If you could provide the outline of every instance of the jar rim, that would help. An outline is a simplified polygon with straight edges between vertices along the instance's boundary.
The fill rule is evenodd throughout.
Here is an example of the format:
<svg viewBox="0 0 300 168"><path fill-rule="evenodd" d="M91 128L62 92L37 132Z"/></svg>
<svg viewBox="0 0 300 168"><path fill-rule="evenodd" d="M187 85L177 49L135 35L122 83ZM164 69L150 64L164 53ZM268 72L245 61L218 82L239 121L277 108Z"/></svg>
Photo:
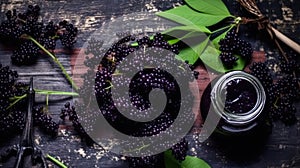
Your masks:
<svg viewBox="0 0 300 168"><path fill-rule="evenodd" d="M250 74L243 71L232 71L225 74L218 79L214 84L211 92L210 99L211 97L212 107L213 107L215 112L225 120L225 122L235 125L244 125L249 123L256 119L261 113L263 111L265 104L266 100L266 96L265 91L260 81L254 76ZM225 107L226 95L222 95L220 91L224 90L228 83L235 79L241 79L245 80L252 85L255 90L257 97L257 98L256 102L254 106L251 110L244 113L233 113L229 111Z"/></svg>

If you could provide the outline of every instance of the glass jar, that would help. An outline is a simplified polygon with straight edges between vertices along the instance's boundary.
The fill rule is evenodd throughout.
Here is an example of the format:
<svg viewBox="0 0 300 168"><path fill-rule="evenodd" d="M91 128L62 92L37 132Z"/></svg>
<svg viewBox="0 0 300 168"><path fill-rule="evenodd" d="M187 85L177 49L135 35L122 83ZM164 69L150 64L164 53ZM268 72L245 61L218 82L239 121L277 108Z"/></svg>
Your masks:
<svg viewBox="0 0 300 168"><path fill-rule="evenodd" d="M262 127L265 127L267 116L266 106L267 99L265 91L260 81L255 77L243 71L231 71L213 80L207 87L204 91L201 101L200 107L203 120L205 120L209 112L215 113L220 119L216 127L214 132L220 133L223 135L249 135L261 130Z"/></svg>

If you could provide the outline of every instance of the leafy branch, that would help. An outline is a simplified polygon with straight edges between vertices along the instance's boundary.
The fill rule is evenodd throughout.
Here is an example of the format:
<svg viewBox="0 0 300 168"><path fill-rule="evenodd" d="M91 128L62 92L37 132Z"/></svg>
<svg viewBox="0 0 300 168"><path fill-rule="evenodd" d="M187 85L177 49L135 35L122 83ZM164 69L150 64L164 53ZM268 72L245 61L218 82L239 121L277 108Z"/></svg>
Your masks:
<svg viewBox="0 0 300 168"><path fill-rule="evenodd" d="M181 48L180 52L177 58L181 60L186 61L190 64L194 64L199 58L209 67L219 72L225 72L231 70L240 70L244 68L247 62L239 58L240 61L232 69L228 69L219 61L218 57L220 52L218 48L219 48L219 41L225 37L226 33L236 26L240 23L242 19L231 14L224 3L220 0L185 0L187 5L183 5L169 10L157 13L157 15L178 23L182 25L173 27L162 32L166 37L170 44L175 44L180 42L184 43L186 47ZM211 26L218 24L225 19L233 20L228 22L224 26L216 30L212 30Z"/></svg>

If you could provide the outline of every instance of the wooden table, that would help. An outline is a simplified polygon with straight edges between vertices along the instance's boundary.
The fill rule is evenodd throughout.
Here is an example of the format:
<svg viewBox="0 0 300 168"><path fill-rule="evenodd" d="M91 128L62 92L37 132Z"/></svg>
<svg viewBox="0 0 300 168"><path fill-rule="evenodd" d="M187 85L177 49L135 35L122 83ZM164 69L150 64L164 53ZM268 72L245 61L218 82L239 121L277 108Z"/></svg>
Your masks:
<svg viewBox="0 0 300 168"><path fill-rule="evenodd" d="M75 60L80 63L80 50L84 45L93 33L106 30L102 26L103 23L109 23L119 18L123 19L125 15L141 12L154 12L158 10L166 10L183 2L179 0L104 0L95 1L63 0L57 1L53 0L33 1L17 0L19 1L1 0L1 12L0 19L3 20L5 10L15 8L19 10L24 10L29 3L33 2L41 6L43 17L45 21L50 20L57 21L65 19L73 23L78 27L80 31L76 45L72 52L63 50L60 44L57 45L56 55L70 75L74 70ZM195 124L193 131L187 135L190 147L189 154L194 155L205 160L213 167L300 167L300 122L292 126L286 126L279 122L274 122L273 131L265 145L261 146L257 153L251 155L247 153L238 157L231 157L225 153L220 147L209 139L203 143L196 141L199 137L197 131L201 129L201 120L198 120ZM59 158L67 165L71 167L126 167L126 163L120 157L104 154L101 149L90 148L81 143L80 140L72 130L65 130L63 126L58 137L53 139L36 130L36 139L43 150L52 155ZM2 64L9 65L20 73L20 81L29 81L29 76L33 76L35 87L41 89L50 90L73 91L61 73L59 68L53 63L51 59L42 55L36 65L32 66L23 66L19 67L11 65L10 58L12 51L10 47L0 45L0 60ZM263 12L269 17L273 26L300 44L300 1L288 1L260 0L258 3ZM244 38L250 40L254 48L254 50L261 54L267 53L267 59L274 70L276 70L276 63L273 63L276 58L278 53L271 41L261 36L261 34L254 35L245 33ZM65 97L57 96L50 96L49 110L55 121L59 122L63 125L59 117L60 110L66 102L72 100ZM15 138L9 139L2 137L0 143L1 150L8 146L18 142L18 135ZM238 5L236 1L225 0L226 4L230 6L230 10L234 13L239 9ZM149 23L152 27L151 31L159 31L171 25L158 25L158 23ZM200 73L199 84L208 83L208 79L204 77L206 73L198 66ZM11 167L13 159L6 163L0 163L0 167ZM38 96L37 101L42 104L45 102L45 96ZM138 14L141 20L145 20L148 15ZM200 89L200 93L203 91L204 84ZM300 105L298 101L297 106L299 112ZM300 120L300 113L296 114ZM108 37L103 35L104 39ZM75 73L74 76L79 75ZM50 163L51 167L54 165Z"/></svg>

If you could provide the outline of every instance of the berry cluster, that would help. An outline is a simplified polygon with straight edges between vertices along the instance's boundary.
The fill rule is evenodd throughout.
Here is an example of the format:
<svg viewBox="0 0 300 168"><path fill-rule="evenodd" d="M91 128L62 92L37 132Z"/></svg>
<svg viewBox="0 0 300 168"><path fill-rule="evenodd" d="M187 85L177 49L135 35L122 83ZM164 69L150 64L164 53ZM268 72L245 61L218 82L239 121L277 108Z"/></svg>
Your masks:
<svg viewBox="0 0 300 168"><path fill-rule="evenodd" d="M33 109L33 115L34 125L38 126L48 134L52 136L56 136L58 132L59 125L51 119L53 118L45 112L43 107L41 106L35 106Z"/></svg>
<svg viewBox="0 0 300 168"><path fill-rule="evenodd" d="M16 104L21 108L17 109L13 107L10 107L11 101L10 99L14 97L15 96L22 96L24 92L20 90L19 86L23 86L20 84L16 84L16 80L18 76L17 72L15 71L10 70L8 66L2 67L2 64L0 64L0 133L11 135L22 130L24 127L24 110L26 110L25 105L24 107L24 102L21 101Z"/></svg>
<svg viewBox="0 0 300 168"><path fill-rule="evenodd" d="M140 157L126 157L127 163L128 161L128 166L131 168L142 168L140 167L146 168L163 167L163 163L161 158L163 157L163 153L155 155Z"/></svg>
<svg viewBox="0 0 300 168"><path fill-rule="evenodd" d="M40 14L40 7L37 5L29 5L27 9L24 13L17 13L16 9L6 12L6 20L0 23L0 37L5 40L14 42L12 44L18 44L11 58L13 63L17 65L25 65L32 64L36 61L39 54L39 47L27 38L29 36L34 39L48 50L54 50L56 46L56 41L60 40L63 46L69 48L73 46L76 41L76 38L78 31L76 27L66 21L62 21L58 24L54 24L51 20L48 24L45 24L39 20Z"/></svg>
<svg viewBox="0 0 300 168"><path fill-rule="evenodd" d="M270 88L272 86L273 80L272 75L271 77L270 71L266 63L260 62L254 62L249 68L251 72L249 73L251 74L259 79L265 89Z"/></svg>
<svg viewBox="0 0 300 168"><path fill-rule="evenodd" d="M174 156L178 161L182 161L185 160L187 149L188 151L188 143L185 139L184 137L180 142L174 145L171 149L172 153Z"/></svg>
<svg viewBox="0 0 300 168"><path fill-rule="evenodd" d="M64 107L61 111L60 117L62 120L66 120L67 116L69 120L72 121L73 126L75 131L77 131L77 132L81 138L83 138L88 146L90 146L94 144L95 143L92 139L86 132L79 121L78 115L77 114L75 110L75 107L70 105L70 103L66 103Z"/></svg>
<svg viewBox="0 0 300 168"><path fill-rule="evenodd" d="M25 127L25 115L27 112L27 99L22 97L27 94L28 90L28 84L19 82L16 82L19 74L15 71L10 70L8 66L4 67L0 64L0 133L7 135L13 135L22 131ZM34 124L41 127L47 133L54 136L57 134L58 126L55 122L53 122L51 117L45 114L42 107L33 107L33 116Z"/></svg>
<svg viewBox="0 0 300 168"><path fill-rule="evenodd" d="M267 63L254 63L250 68L251 72L250 73L257 77L263 85L267 93L267 97L271 120L280 120L284 123L288 125L294 124L297 120L296 115L295 117L296 109L294 103L300 96L299 84L299 80L292 75L285 75L281 78L275 83L273 82L272 77L266 64Z"/></svg>
<svg viewBox="0 0 300 168"><path fill-rule="evenodd" d="M178 114L179 108L185 109L184 111L186 118L179 119L182 124L191 118L191 106L184 102L192 102L193 98L190 94L180 95L180 90L175 78L179 77L188 84L193 78L185 74L187 72L177 67L184 64L183 68L188 67L188 65L179 61L174 61L174 55L179 53L177 45L170 45L164 40L162 34L156 33L151 40L147 35L141 38L127 34L118 35L122 38L111 46L105 53L101 60L100 64L95 65L96 59L92 58L88 58L85 62L86 66L91 67L83 77L83 87L80 88L80 94L83 99L76 105L76 109L88 110L90 116L94 113L98 113L100 108L101 113L112 126L119 131L129 135L137 137L154 136L165 131L171 126ZM151 121L139 122L130 119L121 114L117 109L125 110L132 118L140 119L147 118L152 115L152 111L147 111L151 106L150 97L150 91L153 97L160 95L152 89L160 89L164 92L167 99L165 107L160 115ZM161 157L154 156L134 157L126 157L130 167L155 167L161 161ZM100 48L104 42L93 39L89 43L86 54L92 54L97 58L101 58L103 52ZM185 157L187 148L179 148L185 145L177 145L174 149L174 153L181 161ZM91 89L96 94L97 108L93 109L91 103ZM163 62L170 66L157 67L158 62ZM176 73L169 74L175 66L179 69ZM176 131L167 133L177 139ZM81 109L85 105L89 104L89 109ZM94 68L98 65L98 71L94 74ZM91 78L95 78L95 83L91 82ZM129 94L129 100L124 96ZM152 58L153 55L157 55L157 58ZM112 89L116 89L112 95ZM143 63L147 63L146 67Z"/></svg>
<svg viewBox="0 0 300 168"><path fill-rule="evenodd" d="M219 57L224 66L228 68L232 68L235 64L238 59L239 58L234 55L239 55L248 62L251 60L253 50L250 43L244 40L238 38L238 35L236 31L236 28L232 28L226 35L225 38L220 40L219 42L221 54L220 53Z"/></svg>

